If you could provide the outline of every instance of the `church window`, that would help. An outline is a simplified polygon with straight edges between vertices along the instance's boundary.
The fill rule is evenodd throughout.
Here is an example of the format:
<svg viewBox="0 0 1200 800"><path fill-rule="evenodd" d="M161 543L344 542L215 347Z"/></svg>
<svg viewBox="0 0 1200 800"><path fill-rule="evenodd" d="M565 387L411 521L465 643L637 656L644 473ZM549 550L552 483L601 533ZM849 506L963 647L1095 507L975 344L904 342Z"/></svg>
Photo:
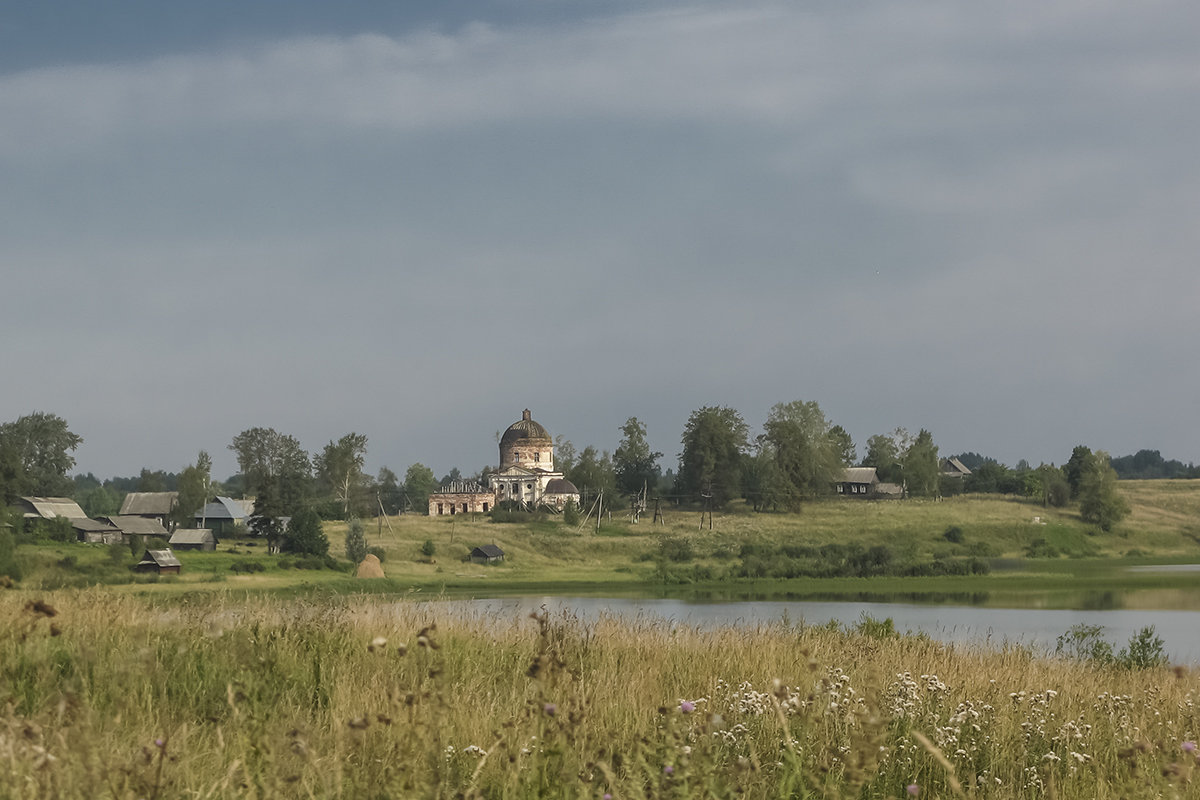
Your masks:
<svg viewBox="0 0 1200 800"><path fill-rule="evenodd" d="M536 462L540 462L540 452L535 452L534 455L534 461Z"/></svg>

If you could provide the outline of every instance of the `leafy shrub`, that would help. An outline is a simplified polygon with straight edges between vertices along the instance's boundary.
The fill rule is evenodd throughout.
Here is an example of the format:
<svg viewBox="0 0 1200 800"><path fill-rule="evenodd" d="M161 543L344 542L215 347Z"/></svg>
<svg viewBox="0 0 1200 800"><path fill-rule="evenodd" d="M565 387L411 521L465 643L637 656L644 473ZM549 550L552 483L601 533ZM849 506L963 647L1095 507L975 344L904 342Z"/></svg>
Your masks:
<svg viewBox="0 0 1200 800"><path fill-rule="evenodd" d="M1131 637L1126 647L1121 650L1117 656L1117 663L1129 669L1147 669L1165 666L1168 661L1164 648L1164 641L1156 634L1154 626L1150 625L1142 628Z"/></svg>
<svg viewBox="0 0 1200 800"><path fill-rule="evenodd" d="M854 633L871 638L880 640L896 638L900 638L900 633L896 630L893 619L889 617L882 620L873 617L864 611L852 629Z"/></svg>
<svg viewBox="0 0 1200 800"><path fill-rule="evenodd" d="M1076 660L1087 661L1102 665L1111 664L1114 660L1112 645L1102 638L1103 626L1080 623L1071 627L1063 634L1057 637L1055 654Z"/></svg>
<svg viewBox="0 0 1200 800"><path fill-rule="evenodd" d="M956 544L961 544L964 540L964 535L962 529L958 526L952 525L947 527L943 534L943 538L947 541Z"/></svg>
<svg viewBox="0 0 1200 800"><path fill-rule="evenodd" d="M436 553L436 547L431 539L427 539L422 545L420 549L421 554L427 559L432 558Z"/></svg>
<svg viewBox="0 0 1200 800"><path fill-rule="evenodd" d="M581 513L578 506L573 499L569 499L563 508L562 515L563 523L568 526L574 527L579 525L581 520Z"/></svg>
<svg viewBox="0 0 1200 800"><path fill-rule="evenodd" d="M695 555L694 549L691 540L685 537L664 536L659 539L658 546L658 554L660 558L677 563L683 563L691 561Z"/></svg>
<svg viewBox="0 0 1200 800"><path fill-rule="evenodd" d="M356 518L349 522L345 539L345 553L348 560L353 564L359 564L367 556L368 548L362 521Z"/></svg>
<svg viewBox="0 0 1200 800"><path fill-rule="evenodd" d="M386 559L386 551L381 546L373 546L368 548L368 553L376 556L376 557L382 564Z"/></svg>
<svg viewBox="0 0 1200 800"><path fill-rule="evenodd" d="M1038 538L1025 548L1025 553L1028 558L1056 558L1060 556L1061 552L1043 538Z"/></svg>
<svg viewBox="0 0 1200 800"><path fill-rule="evenodd" d="M230 571L240 574L244 574L262 572L266 569L265 565L260 562L254 561L249 561L245 562L239 561L230 566Z"/></svg>

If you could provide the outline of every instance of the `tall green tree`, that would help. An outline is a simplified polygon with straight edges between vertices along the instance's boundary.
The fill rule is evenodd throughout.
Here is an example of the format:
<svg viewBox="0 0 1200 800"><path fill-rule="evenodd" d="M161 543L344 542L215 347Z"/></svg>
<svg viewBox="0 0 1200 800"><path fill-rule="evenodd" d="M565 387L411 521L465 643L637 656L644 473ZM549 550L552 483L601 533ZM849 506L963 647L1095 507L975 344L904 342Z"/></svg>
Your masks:
<svg viewBox="0 0 1200 800"><path fill-rule="evenodd" d="M435 488L435 477L431 469L420 463L413 463L406 472L404 484L404 491L412 508L419 513L424 514L428 513L429 496Z"/></svg>
<svg viewBox="0 0 1200 800"><path fill-rule="evenodd" d="M272 487L283 516L290 516L303 506L310 496L312 478L309 457L294 437L282 434L270 428L251 428L235 436L229 448L236 453L240 470L244 480L246 494L260 495L266 486Z"/></svg>
<svg viewBox="0 0 1200 800"><path fill-rule="evenodd" d="M382 466L379 471L376 478L376 485L379 501L383 508L383 512L388 515L395 515L401 511L403 500L403 488L400 484L398 476L388 467Z"/></svg>
<svg viewBox="0 0 1200 800"><path fill-rule="evenodd" d="M319 484L342 505L344 519L350 518L352 505L357 510L361 510L365 493L363 469L367 444L367 436L351 432L343 436L336 442L330 441L315 459L315 471Z"/></svg>
<svg viewBox="0 0 1200 800"><path fill-rule="evenodd" d="M646 426L635 417L630 417L620 429L624 434L612 457L616 486L619 492L627 496L637 495L646 487L648 491L656 488L661 471L658 461L664 454L652 450L648 442Z"/></svg>
<svg viewBox="0 0 1200 800"><path fill-rule="evenodd" d="M793 509L799 506L800 501L830 492L842 469L842 454L831 432L831 425L816 402L794 401L775 405L770 411L764 427L764 435L772 447L779 473L782 478L783 502Z"/></svg>
<svg viewBox="0 0 1200 800"><path fill-rule="evenodd" d="M104 486L97 486L77 493L75 497L81 508L88 517L110 516L117 514L121 506L122 496Z"/></svg>
<svg viewBox="0 0 1200 800"><path fill-rule="evenodd" d="M177 504L171 514L176 526L188 527L194 524L195 514L202 509L212 496L210 492L212 487L211 472L212 465L211 458L206 451L200 450L195 463L184 468L179 475Z"/></svg>
<svg viewBox="0 0 1200 800"><path fill-rule="evenodd" d="M6 501L21 496L70 496L73 484L66 474L75 464L73 453L84 440L69 429L65 420L53 414L36 412L0 426L0 489Z"/></svg>
<svg viewBox="0 0 1200 800"><path fill-rule="evenodd" d="M617 491L615 471L610 454L606 451L601 451L589 444L579 453L575 464L566 476L580 491L583 498L593 498L603 491L610 501L614 499ZM585 499L584 506L588 507Z"/></svg>
<svg viewBox="0 0 1200 800"><path fill-rule="evenodd" d="M282 548L284 552L304 555L327 556L329 551L329 542L323 530L322 521L315 511L309 508L302 508L293 515L289 521L283 537Z"/></svg>
<svg viewBox="0 0 1200 800"><path fill-rule="evenodd" d="M1062 467L1073 498L1079 498L1083 477L1089 466L1093 457L1093 453L1089 447L1082 445L1077 445L1073 450L1069 460Z"/></svg>
<svg viewBox="0 0 1200 800"><path fill-rule="evenodd" d="M917 496L933 496L937 495L940 476L940 463L937 447L934 443L932 435L927 429L921 429L917 436L909 444L902 457L903 473L907 492Z"/></svg>
<svg viewBox="0 0 1200 800"><path fill-rule="evenodd" d="M748 427L738 411L727 407L702 407L691 414L681 437L682 451L680 455L676 480L677 491L698 501L710 495L713 507L723 508L732 499L740 495L744 460L748 452Z"/></svg>
<svg viewBox="0 0 1200 800"><path fill-rule="evenodd" d="M880 481L900 483L902 479L902 469L900 463L901 454L894 439L886 434L878 434L870 437L867 441L867 450L862 461L862 465L876 468Z"/></svg>
<svg viewBox="0 0 1200 800"><path fill-rule="evenodd" d="M1130 513L1130 506L1117 488L1117 474L1110 464L1108 454L1103 451L1095 451L1083 464L1079 491L1080 513L1084 521L1098 525L1103 531L1108 531Z"/></svg>
<svg viewBox="0 0 1200 800"><path fill-rule="evenodd" d="M829 438L838 456L842 467L850 467L855 463L857 456L856 446L850 434L841 425L833 425L829 430Z"/></svg>
<svg viewBox="0 0 1200 800"><path fill-rule="evenodd" d="M754 511L775 511L787 502L788 490L786 479L779 466L775 448L764 433L755 438L755 451L743 459L742 479L743 495Z"/></svg>
<svg viewBox="0 0 1200 800"><path fill-rule="evenodd" d="M577 451L574 445L560 434L555 439L554 465L557 470L569 475L577 459Z"/></svg>

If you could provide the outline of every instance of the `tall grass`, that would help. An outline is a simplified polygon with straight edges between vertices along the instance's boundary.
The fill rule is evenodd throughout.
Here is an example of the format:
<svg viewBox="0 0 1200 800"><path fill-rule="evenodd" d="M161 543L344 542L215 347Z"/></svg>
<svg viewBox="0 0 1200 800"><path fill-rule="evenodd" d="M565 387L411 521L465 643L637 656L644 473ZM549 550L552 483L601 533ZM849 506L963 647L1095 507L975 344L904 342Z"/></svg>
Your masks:
<svg viewBox="0 0 1200 800"><path fill-rule="evenodd" d="M1038 657L1023 648L957 648L920 638L895 636L886 624L865 624L852 631L789 625L705 631L646 621L460 616L438 603L374 602L362 598L240 599L218 593L166 605L106 589L36 594L11 590L0 596L0 758L6 767L0 797L176 798L593 797L903 797L911 785L924 797L1059 798L1200 796L1193 784L1200 686L1193 670L1132 670Z"/></svg>

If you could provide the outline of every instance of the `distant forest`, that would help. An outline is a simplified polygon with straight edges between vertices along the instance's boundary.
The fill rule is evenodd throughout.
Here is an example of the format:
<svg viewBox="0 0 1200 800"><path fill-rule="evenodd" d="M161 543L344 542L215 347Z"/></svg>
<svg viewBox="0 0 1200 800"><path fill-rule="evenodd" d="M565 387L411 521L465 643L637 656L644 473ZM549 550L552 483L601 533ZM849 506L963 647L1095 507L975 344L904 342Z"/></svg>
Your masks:
<svg viewBox="0 0 1200 800"><path fill-rule="evenodd" d="M1110 458L1110 464L1120 479L1175 479L1200 478L1200 466L1190 463L1186 464L1177 460L1165 460L1159 451L1143 449L1134 454ZM973 452L966 452L955 456L969 469L977 472L981 466L998 464L995 460ZM1028 465L1023 462L1014 471L1023 472L1029 469Z"/></svg>

